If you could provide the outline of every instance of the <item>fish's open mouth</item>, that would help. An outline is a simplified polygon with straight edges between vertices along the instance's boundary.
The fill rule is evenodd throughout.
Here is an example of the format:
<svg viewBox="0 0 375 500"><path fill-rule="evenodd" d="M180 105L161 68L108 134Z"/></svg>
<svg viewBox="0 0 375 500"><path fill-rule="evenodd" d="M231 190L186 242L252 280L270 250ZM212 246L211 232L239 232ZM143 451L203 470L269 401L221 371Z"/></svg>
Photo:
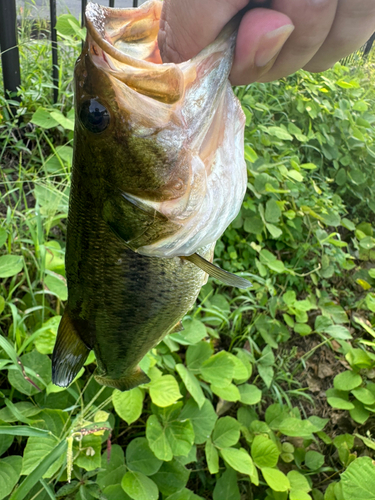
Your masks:
<svg viewBox="0 0 375 500"><path fill-rule="evenodd" d="M86 22L88 33L88 42L92 61L99 67L138 92L168 104L178 101L183 96L184 77L179 67L174 64L163 64L161 58L157 40L162 2L147 2L137 9L112 9L89 3L86 10Z"/></svg>

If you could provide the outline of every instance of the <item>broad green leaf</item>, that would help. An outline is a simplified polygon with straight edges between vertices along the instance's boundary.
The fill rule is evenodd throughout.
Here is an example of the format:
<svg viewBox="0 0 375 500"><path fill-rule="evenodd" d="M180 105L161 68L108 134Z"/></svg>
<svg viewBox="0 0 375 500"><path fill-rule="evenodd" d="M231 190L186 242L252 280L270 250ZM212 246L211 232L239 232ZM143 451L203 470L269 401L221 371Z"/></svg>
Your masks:
<svg viewBox="0 0 375 500"><path fill-rule="evenodd" d="M204 379L212 384L224 386L229 384L233 379L235 364L230 355L225 351L221 351L207 360L202 363L201 368L201 374Z"/></svg>
<svg viewBox="0 0 375 500"><path fill-rule="evenodd" d="M177 364L176 369L184 383L187 390L191 395L197 403L200 408L202 407L205 401L205 397L203 393L202 389L198 381L195 377L193 373L192 373L182 364Z"/></svg>
<svg viewBox="0 0 375 500"><path fill-rule="evenodd" d="M332 325L325 329L325 333L338 340L347 340L352 338L352 336L347 328L341 325Z"/></svg>
<svg viewBox="0 0 375 500"><path fill-rule="evenodd" d="M203 444L209 438L218 418L210 401L206 399L204 404L201 409L198 406L193 399L189 399L182 410L180 416L180 420L189 419L192 423L195 435L195 444Z"/></svg>
<svg viewBox="0 0 375 500"><path fill-rule="evenodd" d="M240 493L237 481L237 473L232 468L228 468L217 481L213 493L213 500L240 500Z"/></svg>
<svg viewBox="0 0 375 500"><path fill-rule="evenodd" d="M282 213L280 208L278 204L274 199L269 199L266 204L265 217L266 221L270 223L278 223Z"/></svg>
<svg viewBox="0 0 375 500"><path fill-rule="evenodd" d="M0 500L1 500L11 493L12 489L16 485L21 473L22 465L22 456L8 456L0 460L0 482L1 486L0 493Z"/></svg>
<svg viewBox="0 0 375 500"><path fill-rule="evenodd" d="M310 326L306 324L302 324L296 323L294 326L294 331L302 336L304 336L309 335L312 331L312 330Z"/></svg>
<svg viewBox="0 0 375 500"><path fill-rule="evenodd" d="M311 488L308 481L304 475L303 475L299 472L295 470L291 470L293 471L288 472L287 476L289 480L291 489L307 492L311 491Z"/></svg>
<svg viewBox="0 0 375 500"><path fill-rule="evenodd" d="M328 396L327 401L329 405L336 409L346 410L350 410L354 409L354 405L350 402L341 398L335 397L329 397Z"/></svg>
<svg viewBox="0 0 375 500"><path fill-rule="evenodd" d="M121 477L119 483L115 484L112 484L108 486L103 489L103 494L106 499L107 500L131 500L131 497L127 494L125 492L122 488L120 483L121 483Z"/></svg>
<svg viewBox="0 0 375 500"><path fill-rule="evenodd" d="M180 462L175 459L169 462L164 462L158 472L152 476L160 491L165 495L170 495L180 490L185 487L189 478L190 471L183 466Z"/></svg>
<svg viewBox="0 0 375 500"><path fill-rule="evenodd" d="M65 278L55 272L55 275L47 275L44 280L44 283L50 291L54 293L59 299L63 301L67 300L68 294L67 290L67 286Z"/></svg>
<svg viewBox="0 0 375 500"><path fill-rule="evenodd" d="M79 448L81 450L77 458L75 458L74 462L77 466L89 471L95 470L101 466L101 443L102 439L101 436L96 436L93 434L89 434L91 435L84 436L79 447L76 443L73 449L76 456Z"/></svg>
<svg viewBox="0 0 375 500"><path fill-rule="evenodd" d="M335 389L345 391L350 391L358 387L362 383L362 379L360 375L353 372L354 371L347 370L335 376L334 381L334 385Z"/></svg>
<svg viewBox="0 0 375 500"><path fill-rule="evenodd" d="M240 394L240 399L242 403L249 405L254 405L260 402L262 397L262 391L255 386L256 385L248 384L244 384L239 386L238 387Z"/></svg>
<svg viewBox="0 0 375 500"><path fill-rule="evenodd" d="M341 476L342 491L344 500L375 500L375 466L372 459L369 457L360 457L350 464L346 470Z"/></svg>
<svg viewBox="0 0 375 500"><path fill-rule="evenodd" d="M40 461L35 464L35 467L29 475L24 480L11 496L8 500L23 500L30 491L38 482L43 477L49 476L48 471L56 468L56 471L64 461L66 455L67 445L66 439L59 443ZM25 462L25 453L23 461Z"/></svg>
<svg viewBox="0 0 375 500"><path fill-rule="evenodd" d="M272 490L279 492L287 491L290 487L290 483L288 478L284 473L277 469L266 467L262 469L262 473L265 480Z"/></svg>
<svg viewBox="0 0 375 500"><path fill-rule="evenodd" d="M183 324L184 329L180 332L174 333L169 335L169 338L183 345L192 345L196 344L200 341L207 336L207 331L205 325L200 321L196 319L184 319Z"/></svg>
<svg viewBox="0 0 375 500"><path fill-rule="evenodd" d="M23 260L21 256L13 255L2 255L0 258L0 278L4 278L11 277L17 274L22 271L23 265Z"/></svg>
<svg viewBox="0 0 375 500"><path fill-rule="evenodd" d="M251 217L246 217L244 223L244 230L248 233L257 234L261 234L264 228L264 224L262 220L259 216L253 216Z"/></svg>
<svg viewBox="0 0 375 500"><path fill-rule="evenodd" d="M58 125L58 122L52 117L50 112L47 110L41 107L39 107L36 112L35 111L31 119L31 123L33 123L38 126L45 129L49 129Z"/></svg>
<svg viewBox="0 0 375 500"><path fill-rule="evenodd" d="M242 448L239 449L235 448L220 448L220 453L223 458L229 466L241 473L249 475L250 477L254 477L255 469L252 459L246 450Z"/></svg>
<svg viewBox="0 0 375 500"><path fill-rule="evenodd" d="M210 474L217 474L219 471L219 459L217 450L210 439L209 438L206 442L205 447L205 452L207 465L209 470Z"/></svg>
<svg viewBox="0 0 375 500"><path fill-rule="evenodd" d="M125 492L134 500L157 500L159 496L158 489L157 485L149 478L140 472L136 472L128 471L124 476L121 482L121 485Z"/></svg>
<svg viewBox="0 0 375 500"><path fill-rule="evenodd" d="M149 390L151 399L154 404L160 407L167 407L171 405L176 401L182 397L176 379L171 375L164 375L159 378L153 381L149 385Z"/></svg>
<svg viewBox="0 0 375 500"><path fill-rule="evenodd" d="M256 466L260 468L267 467L275 467L278 461L279 456L280 452L278 448L275 443L268 438L262 435L255 436L251 446L251 455Z"/></svg>
<svg viewBox="0 0 375 500"><path fill-rule="evenodd" d="M165 433L165 429L161 425L156 415L151 415L148 419L146 425L146 437L148 441L150 448L158 459L166 461L170 461L173 457L173 453L170 445L167 439Z"/></svg>
<svg viewBox="0 0 375 500"><path fill-rule="evenodd" d="M216 385L212 384L211 387L212 392L218 396L222 399L226 401L230 401L235 402L240 400L241 396L239 390L235 384L231 383L230 384L223 387L219 385Z"/></svg>
<svg viewBox="0 0 375 500"><path fill-rule="evenodd" d="M366 405L371 405L375 403L375 397L372 392L367 389L363 387L361 387L351 391L357 400Z"/></svg>
<svg viewBox="0 0 375 500"><path fill-rule="evenodd" d="M144 395L142 390L136 387L128 391L122 392L118 390L114 390L112 396L112 401L116 412L123 420L129 424L129 425L137 420L140 416L142 412L143 406L143 401Z"/></svg>
<svg viewBox="0 0 375 500"><path fill-rule="evenodd" d="M42 327L34 332L33 336L35 336L34 343L37 350L39 352L42 354L52 354L53 350L56 340L57 331L61 318L62 317L58 315L51 318L44 323L43 323Z"/></svg>
<svg viewBox="0 0 375 500"><path fill-rule="evenodd" d="M230 447L234 445L238 442L240 435L240 428L241 426L238 421L233 418L229 416L227 416L218 419L215 426L212 437L213 442L217 447L222 448L226 448Z"/></svg>
<svg viewBox="0 0 375 500"><path fill-rule="evenodd" d="M65 129L73 131L74 129L74 121L64 116L60 111L56 110L55 110L50 113L50 114L52 118L53 119Z"/></svg>
<svg viewBox="0 0 375 500"><path fill-rule="evenodd" d="M34 426L44 429L51 432L55 437L60 437L64 430L69 429L68 420L70 424L70 418L68 413L61 410L45 409L38 414L33 418L33 422Z"/></svg>
<svg viewBox="0 0 375 500"><path fill-rule="evenodd" d="M45 437L29 437L26 446L24 450L22 470L22 475L30 475L42 460L46 457L58 446L59 442L55 437L51 436ZM65 458L64 456L59 456L57 460L44 472L43 477L49 478L55 473L62 464Z"/></svg>
<svg viewBox="0 0 375 500"><path fill-rule="evenodd" d="M38 376L28 375L33 382L42 390L51 382L51 362L48 356L42 354L37 351L32 351L20 357L20 360L25 368L29 368L35 372ZM12 386L20 392L29 396L37 394L40 391L35 387L27 380L25 378L20 371L13 369L8 370L8 379Z"/></svg>
<svg viewBox="0 0 375 500"><path fill-rule="evenodd" d="M78 21L73 15L69 14L63 14L59 16L58 17L56 25L56 30L63 35L68 36L74 36L76 32L73 27L72 25L75 25L79 30L80 26Z"/></svg>
<svg viewBox="0 0 375 500"><path fill-rule="evenodd" d="M14 440L14 436L13 435L5 434L0 434L0 457L7 451L12 444Z"/></svg>
<svg viewBox="0 0 375 500"><path fill-rule="evenodd" d="M203 362L210 358L213 353L213 347L208 343L203 341L193 345L189 346L186 352L186 363L189 370L193 373L199 373L201 366Z"/></svg>
<svg viewBox="0 0 375 500"><path fill-rule="evenodd" d="M312 433L320 431L321 429L312 424L309 420L302 420L295 418L290 417L285 419L280 425L279 431L283 434L293 437L310 437Z"/></svg>
<svg viewBox="0 0 375 500"><path fill-rule="evenodd" d="M108 463L108 455L106 450L102 455L101 460L101 468L104 470L99 472L96 478L96 482L102 490L111 485L119 484L126 471L124 456L124 453L120 445L115 444L111 446L110 459ZM128 449L135 440L130 442L127 448Z"/></svg>
<svg viewBox="0 0 375 500"><path fill-rule="evenodd" d="M151 450L149 446L146 438L140 437L132 440L128 445L126 449L126 459L127 465L129 469L136 472L140 472L148 476L155 474L160 468L163 462L157 458Z"/></svg>
<svg viewBox="0 0 375 500"><path fill-rule="evenodd" d="M356 422L362 425L366 422L370 415L370 412L365 408L361 402L353 400L353 408L349 410L349 413L352 419Z"/></svg>
<svg viewBox="0 0 375 500"><path fill-rule="evenodd" d="M288 140L292 141L294 139L293 138L284 128L277 126L271 126L266 129L269 134L274 136L280 139L284 140Z"/></svg>
<svg viewBox="0 0 375 500"><path fill-rule="evenodd" d="M194 438L195 438L193 426L190 420L186 420L180 421L176 420L169 423L168 424L165 430L165 434L173 453L173 455L178 456L187 456L191 449L194 443Z"/></svg>
<svg viewBox="0 0 375 500"><path fill-rule="evenodd" d="M204 498L195 494L190 490L186 488L183 488L183 489L167 497L166 500L205 500Z"/></svg>
<svg viewBox="0 0 375 500"><path fill-rule="evenodd" d="M310 450L306 452L305 459L305 464L308 468L312 470L316 470L323 466L325 460L324 456L320 453L313 450Z"/></svg>

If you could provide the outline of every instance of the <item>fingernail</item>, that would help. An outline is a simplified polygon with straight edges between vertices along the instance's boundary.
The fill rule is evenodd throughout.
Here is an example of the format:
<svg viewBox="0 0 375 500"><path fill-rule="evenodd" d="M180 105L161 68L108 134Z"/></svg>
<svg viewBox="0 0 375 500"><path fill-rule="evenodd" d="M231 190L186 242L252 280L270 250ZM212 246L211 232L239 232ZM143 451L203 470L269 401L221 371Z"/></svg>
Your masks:
<svg viewBox="0 0 375 500"><path fill-rule="evenodd" d="M294 26L289 24L281 27L273 31L267 33L263 35L260 41L258 50L256 53L254 61L256 66L262 68L268 64L277 56L286 41L294 30Z"/></svg>

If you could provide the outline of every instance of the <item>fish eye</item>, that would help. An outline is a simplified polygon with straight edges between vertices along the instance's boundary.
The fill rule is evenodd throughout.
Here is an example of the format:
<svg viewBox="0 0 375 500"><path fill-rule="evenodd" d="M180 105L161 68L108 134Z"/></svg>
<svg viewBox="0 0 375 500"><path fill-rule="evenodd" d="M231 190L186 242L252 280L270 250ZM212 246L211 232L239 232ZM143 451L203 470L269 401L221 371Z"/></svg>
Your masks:
<svg viewBox="0 0 375 500"><path fill-rule="evenodd" d="M82 104L79 114L79 118L81 122L90 132L97 133L103 132L108 126L110 121L110 116L108 110L98 100L94 99L89 99Z"/></svg>

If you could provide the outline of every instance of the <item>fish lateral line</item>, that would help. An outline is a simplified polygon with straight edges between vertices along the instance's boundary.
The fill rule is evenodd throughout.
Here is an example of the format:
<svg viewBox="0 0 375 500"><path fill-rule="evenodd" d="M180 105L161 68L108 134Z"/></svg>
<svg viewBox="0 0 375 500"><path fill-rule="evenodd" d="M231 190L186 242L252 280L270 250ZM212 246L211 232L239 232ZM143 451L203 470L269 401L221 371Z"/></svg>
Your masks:
<svg viewBox="0 0 375 500"><path fill-rule="evenodd" d="M211 276L220 281L225 285L239 288L243 289L247 288L252 287L251 282L244 278L236 276L234 274L224 270L210 262L205 259L195 252L193 255L187 256L181 256L180 258L188 261L192 263L204 271Z"/></svg>

